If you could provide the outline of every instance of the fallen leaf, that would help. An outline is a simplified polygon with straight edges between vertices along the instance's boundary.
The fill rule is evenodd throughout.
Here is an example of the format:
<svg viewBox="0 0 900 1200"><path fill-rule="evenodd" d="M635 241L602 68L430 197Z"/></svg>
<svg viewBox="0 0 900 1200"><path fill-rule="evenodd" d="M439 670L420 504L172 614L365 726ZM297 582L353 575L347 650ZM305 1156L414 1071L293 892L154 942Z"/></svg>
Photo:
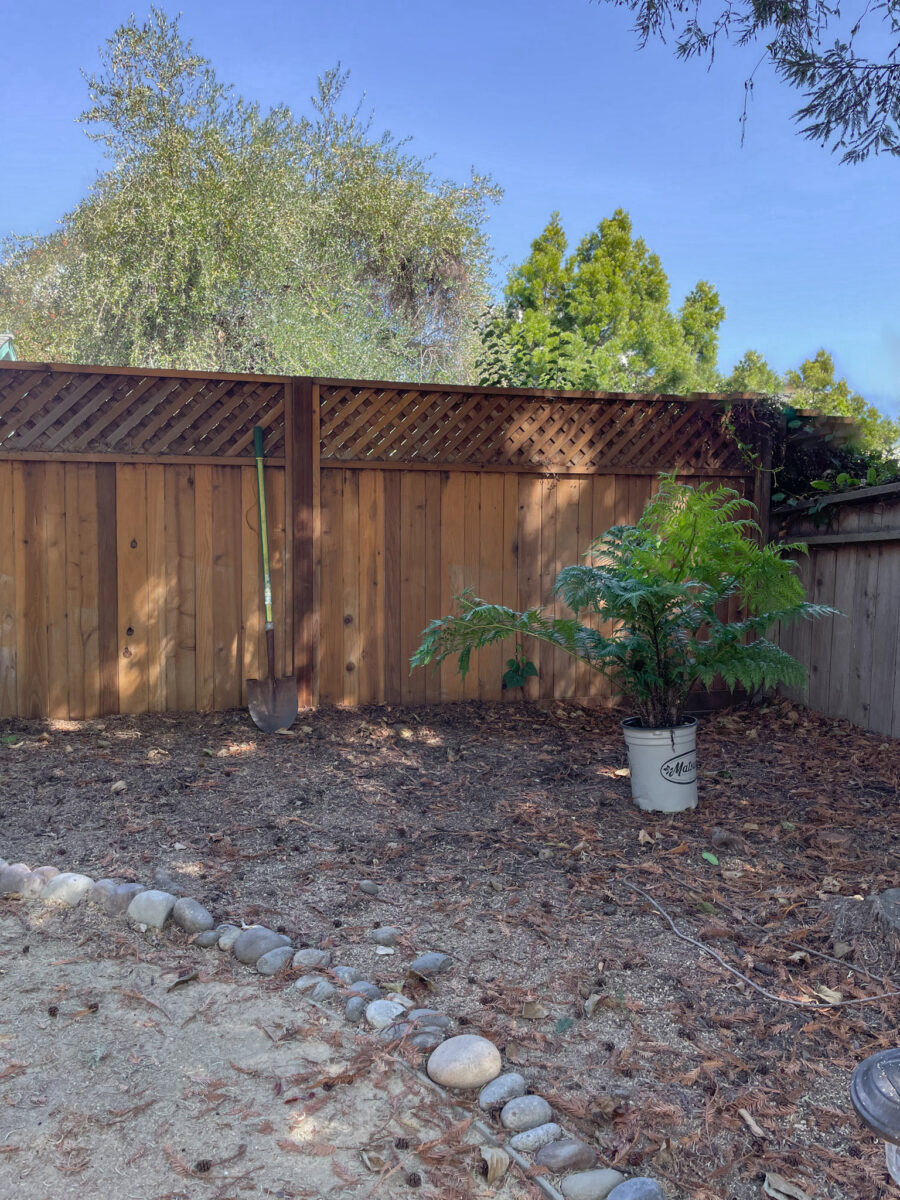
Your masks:
<svg viewBox="0 0 900 1200"><path fill-rule="evenodd" d="M525 1047L515 1041L508 1041L505 1047L505 1054L508 1060L516 1064L521 1064L527 1061L528 1056Z"/></svg>
<svg viewBox="0 0 900 1200"><path fill-rule="evenodd" d="M840 1003L843 999L843 994L830 988L823 984L815 988L816 993L829 1004L835 1004Z"/></svg>
<svg viewBox="0 0 900 1200"><path fill-rule="evenodd" d="M747 1125L753 1135L760 1139L764 1139L766 1135L762 1129L757 1123L750 1112L744 1108L738 1108L738 1113Z"/></svg>
<svg viewBox="0 0 900 1200"><path fill-rule="evenodd" d="M774 1173L766 1173L763 1185L763 1192L775 1200L811 1200L808 1194L782 1176Z"/></svg>
<svg viewBox="0 0 900 1200"><path fill-rule="evenodd" d="M603 995L599 993L591 993L584 1003L584 1011L586 1016L592 1016L596 1008L604 999Z"/></svg>
<svg viewBox="0 0 900 1200"><path fill-rule="evenodd" d="M481 1150L483 1174L488 1184L494 1183L505 1175L510 1163L510 1156L501 1148L482 1146Z"/></svg>
<svg viewBox="0 0 900 1200"><path fill-rule="evenodd" d="M114 794L120 794L127 790L127 785L125 781L121 780L116 780L110 787L110 792Z"/></svg>
<svg viewBox="0 0 900 1200"><path fill-rule="evenodd" d="M387 1165L386 1161L378 1154L361 1151L361 1157L364 1164L369 1171L375 1172L379 1172L384 1169Z"/></svg>
<svg viewBox="0 0 900 1200"><path fill-rule="evenodd" d="M719 866L719 859L715 854L709 851L702 851L701 857L707 862L714 866Z"/></svg>
<svg viewBox="0 0 900 1200"><path fill-rule="evenodd" d="M654 837L644 829L640 829L638 836L638 842L642 845L654 845Z"/></svg>
<svg viewBox="0 0 900 1200"><path fill-rule="evenodd" d="M522 1017L529 1020L539 1020L543 1019L549 1015L549 1011L541 1003L534 1001L528 1001L523 1004L522 1013Z"/></svg>

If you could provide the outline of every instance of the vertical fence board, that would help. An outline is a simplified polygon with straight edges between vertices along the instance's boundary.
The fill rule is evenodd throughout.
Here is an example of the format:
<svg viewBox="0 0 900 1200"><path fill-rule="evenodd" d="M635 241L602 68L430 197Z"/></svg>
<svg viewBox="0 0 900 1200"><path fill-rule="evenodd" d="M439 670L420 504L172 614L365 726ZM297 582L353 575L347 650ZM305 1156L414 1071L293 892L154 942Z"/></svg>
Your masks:
<svg viewBox="0 0 900 1200"><path fill-rule="evenodd" d="M118 545L117 522L117 473L115 463L99 463L96 469L98 581L99 710L101 715L119 713L118 646Z"/></svg>
<svg viewBox="0 0 900 1200"><path fill-rule="evenodd" d="M240 468L241 508L241 589L243 677L241 681L241 703L246 704L246 679L262 679L266 673L266 661L259 520L256 472L254 468Z"/></svg>
<svg viewBox="0 0 900 1200"><path fill-rule="evenodd" d="M148 621L148 649L149 705L151 711L163 712L168 708L167 698L168 666L172 647L168 633L166 539L165 468L161 465L150 464L146 472L147 502Z"/></svg>
<svg viewBox="0 0 900 1200"><path fill-rule="evenodd" d="M96 717L100 711L99 688L99 656L97 506L96 476L93 464L65 464L67 658L69 716L75 719Z"/></svg>
<svg viewBox="0 0 900 1200"><path fill-rule="evenodd" d="M875 658L873 666L869 699L870 728L881 733L900 736L900 544L882 543L878 547L878 572L871 637Z"/></svg>
<svg viewBox="0 0 900 1200"><path fill-rule="evenodd" d="M45 466L43 504L44 512L47 580L47 621L48 715L55 720L69 718L68 684L68 636L67 621L65 465L61 462L47 462Z"/></svg>
<svg viewBox="0 0 900 1200"><path fill-rule="evenodd" d="M213 707L218 710L239 706L244 685L239 672L243 656L242 638L241 551L241 483L240 470L233 467L212 467L213 525L212 529L213 649ZM283 648L283 601L281 619L276 627Z"/></svg>
<svg viewBox="0 0 900 1200"><path fill-rule="evenodd" d="M287 523L285 472L280 468L266 468L265 477L270 553L270 563L273 599L273 615L275 630L275 660L276 676L280 678L293 673L291 662L294 649L288 643L288 617L291 610L289 591L289 578L286 561Z"/></svg>
<svg viewBox="0 0 900 1200"><path fill-rule="evenodd" d="M466 587L466 556L464 515L466 498L464 476L457 472L442 473L441 494L441 549L442 573L440 615L447 615L454 611L457 597ZM447 702L463 699L464 691L463 681L458 672L455 659L447 659L440 668L441 700Z"/></svg>
<svg viewBox="0 0 900 1200"><path fill-rule="evenodd" d="M166 697L167 707L175 712L195 709L197 696L196 673L196 545L194 472L189 466L166 467L165 487L166 553L166 631L169 644L166 665L167 676Z"/></svg>
<svg viewBox="0 0 900 1200"><path fill-rule="evenodd" d="M343 474L340 469L327 469L322 471L321 488L322 511L321 522L321 607L319 688L321 700L332 704L340 702L342 695L342 667L343 655L341 534L343 523L342 485Z"/></svg>
<svg viewBox="0 0 900 1200"><path fill-rule="evenodd" d="M543 604L544 599L541 590L541 528L542 510L541 505L542 481L539 477L522 475L518 480L518 531L517 535L518 557L518 606L521 611ZM543 662L549 657L549 649L535 639L526 639L524 645L525 657L535 665L538 675L527 680L524 691L525 697L530 700L536 700L540 693L540 674Z"/></svg>
<svg viewBox="0 0 900 1200"><path fill-rule="evenodd" d="M47 567L43 505L45 464L25 462L16 473L14 504L17 520L16 568L17 600L22 619L18 624L18 701L20 713L25 717L36 718L48 715Z"/></svg>
<svg viewBox="0 0 900 1200"><path fill-rule="evenodd" d="M424 473L402 471L401 476L401 626L403 633L401 644L401 693L404 703L421 704L425 703L425 671L420 668L410 672L409 658L418 645L420 633L426 622L426 559L425 550L426 498Z"/></svg>
<svg viewBox="0 0 900 1200"><path fill-rule="evenodd" d="M479 562L479 592L482 598L492 603L501 603L503 590L503 550L504 526L503 517L504 483L502 475L495 473L481 474ZM479 652L473 667L473 678L477 673L479 698L490 700L501 699L504 653L509 644L499 642Z"/></svg>
<svg viewBox="0 0 900 1200"><path fill-rule="evenodd" d="M384 483L385 492L384 505L384 599L385 627L384 631L385 699L389 704L401 702L402 682L401 571L401 495L400 476L398 472L386 472Z"/></svg>
<svg viewBox="0 0 900 1200"><path fill-rule="evenodd" d="M343 646L342 701L346 706L359 704L360 600L359 508L359 472L344 470L342 483L343 505L343 524L341 538L341 611L343 615Z"/></svg>
<svg viewBox="0 0 900 1200"><path fill-rule="evenodd" d="M195 591L195 672L196 706L199 712L213 710L215 699L214 650L214 635L213 613L215 602L213 587L213 498L212 467L198 465L194 471L195 516L194 527Z"/></svg>
<svg viewBox="0 0 900 1200"><path fill-rule="evenodd" d="M518 527L519 515L518 511L519 497L517 476L512 473L506 473L502 476L503 486L502 574L500 601L505 606L516 609L518 605ZM506 663L516 653L516 643L508 643L504 646L502 667L505 671ZM524 693L518 688L511 688L502 692L502 697L508 701L519 700Z"/></svg>
<svg viewBox="0 0 900 1200"><path fill-rule="evenodd" d="M118 672L120 712L132 714L149 711L148 639L149 609L147 523L147 470L145 466L123 464L117 467L117 511L116 515L118 582Z"/></svg>
<svg viewBox="0 0 900 1200"><path fill-rule="evenodd" d="M426 472L425 477L425 620L422 627L429 621L442 614L441 609L442 566L441 559L441 481L438 472ZM432 667L416 668L424 679L425 699L426 703L439 703L441 698L440 685L440 674Z"/></svg>
<svg viewBox="0 0 900 1200"><path fill-rule="evenodd" d="M576 477L566 477L557 483L557 551L552 586L559 571L565 566L577 563L579 554L579 524L580 480ZM555 691L557 697L572 699L578 694L579 666L571 656L558 653L557 658L557 685ZM560 599L554 605L558 617L571 617L571 612Z"/></svg>
<svg viewBox="0 0 900 1200"><path fill-rule="evenodd" d="M471 591L480 598L483 592L480 575L481 515L481 474L466 471L464 476L463 509L462 519L463 527L463 541L462 588ZM467 700L478 699L479 692L478 656L474 656L463 682L463 698Z"/></svg>
<svg viewBox="0 0 900 1200"><path fill-rule="evenodd" d="M541 480L540 499L540 550L537 603L545 605L552 611L556 610L551 591L557 565L557 516L558 482L557 478L545 478ZM556 677L558 668L562 665L560 652L542 645L539 691L541 699L552 699L556 693Z"/></svg>
<svg viewBox="0 0 900 1200"><path fill-rule="evenodd" d="M384 471L366 470L359 473L359 562L360 582L359 609L360 640L359 663L359 701L364 704L375 704L380 702L384 694L384 656L383 652L384 606Z"/></svg>
<svg viewBox="0 0 900 1200"><path fill-rule="evenodd" d="M13 496L13 476L14 466L12 462L0 462L0 718L17 715L17 652L16 641L17 619L15 551L15 533L16 527Z"/></svg>

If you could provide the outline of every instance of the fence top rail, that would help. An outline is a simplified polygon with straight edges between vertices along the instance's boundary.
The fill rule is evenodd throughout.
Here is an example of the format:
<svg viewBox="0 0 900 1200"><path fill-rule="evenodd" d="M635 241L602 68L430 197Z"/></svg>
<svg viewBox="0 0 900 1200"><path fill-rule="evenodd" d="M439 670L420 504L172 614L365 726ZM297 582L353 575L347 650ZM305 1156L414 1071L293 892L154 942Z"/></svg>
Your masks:
<svg viewBox="0 0 900 1200"><path fill-rule="evenodd" d="M514 398L561 401L669 402L674 401L701 403L728 403L738 400L756 399L759 394L748 392L693 392L689 393L615 392L582 391L544 388L518 388L439 383L435 382L423 383L408 381L393 381L329 378L313 376L311 382L320 387L366 388L397 391L414 390L421 392L430 391L449 394L497 396Z"/></svg>
<svg viewBox="0 0 900 1200"><path fill-rule="evenodd" d="M824 506L887 500L893 497L900 497L900 480L891 483L870 487L854 489L841 493L812 498L792 506L781 505L773 509L773 516L788 518L793 515L803 514L813 507L820 508Z"/></svg>
<svg viewBox="0 0 900 1200"><path fill-rule="evenodd" d="M288 384L295 379L291 376L248 373L236 373L213 370L198 371L150 367L142 368L70 363L26 361L20 360L0 360L0 371L34 372L38 371L71 374L79 373L117 376L202 379L242 382L266 382Z"/></svg>

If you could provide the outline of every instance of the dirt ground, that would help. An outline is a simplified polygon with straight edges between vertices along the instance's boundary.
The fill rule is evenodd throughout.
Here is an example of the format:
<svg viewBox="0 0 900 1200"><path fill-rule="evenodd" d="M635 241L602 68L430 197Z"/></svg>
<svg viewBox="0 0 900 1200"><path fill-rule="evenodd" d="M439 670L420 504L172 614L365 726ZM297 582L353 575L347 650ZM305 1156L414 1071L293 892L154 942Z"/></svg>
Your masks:
<svg viewBox="0 0 900 1200"><path fill-rule="evenodd" d="M493 1039L559 1113L564 1124L594 1145L606 1165L659 1178L672 1200L751 1200L761 1196L765 1172L779 1174L816 1199L878 1200L892 1194L880 1144L859 1126L848 1101L849 1072L864 1056L896 1043L898 997L842 1006L829 1005L898 990L895 945L871 922L866 897L898 884L900 744L780 703L711 716L700 729L701 805L696 812L670 817L642 814L632 806L617 715L568 706L466 704L422 709L324 709L301 716L290 736L263 737L244 714L162 715L79 723L0 723L0 852L9 859L152 883L155 870L220 915L271 924L301 944L328 946L384 983L401 982L414 952L436 949L452 954L456 965L425 998ZM370 931L379 924L397 925L404 933L395 956L376 957ZM681 930L722 956L746 981L676 934L645 897L653 896ZM363 878L380 885L375 898L359 891ZM236 1149L222 1140L211 1157Z"/></svg>
<svg viewBox="0 0 900 1200"><path fill-rule="evenodd" d="M408 1193L439 1200L452 1194L519 1200L539 1195L527 1181L509 1172L498 1192L470 1170L481 1159L474 1130L461 1128L458 1115L372 1038L290 993L290 989L255 977L223 955L150 943L134 931L110 932L109 921L85 920L85 912L43 914L8 902L0 912L0 977L4 984L0 1028L0 1195L38 1199L74 1196L100 1200L231 1200L240 1197L363 1197L381 1200Z"/></svg>

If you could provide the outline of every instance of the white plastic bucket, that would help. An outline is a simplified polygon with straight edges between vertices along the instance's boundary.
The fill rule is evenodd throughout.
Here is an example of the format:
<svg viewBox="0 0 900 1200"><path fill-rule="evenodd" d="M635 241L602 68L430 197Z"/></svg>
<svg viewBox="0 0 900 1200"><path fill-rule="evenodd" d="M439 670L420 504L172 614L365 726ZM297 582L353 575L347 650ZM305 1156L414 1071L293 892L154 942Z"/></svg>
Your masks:
<svg viewBox="0 0 900 1200"><path fill-rule="evenodd" d="M635 716L622 721L622 726L628 752L633 800L640 809L659 812L677 812L696 807L698 802L697 787L696 718L685 718L683 724L674 728L655 729L642 727Z"/></svg>

